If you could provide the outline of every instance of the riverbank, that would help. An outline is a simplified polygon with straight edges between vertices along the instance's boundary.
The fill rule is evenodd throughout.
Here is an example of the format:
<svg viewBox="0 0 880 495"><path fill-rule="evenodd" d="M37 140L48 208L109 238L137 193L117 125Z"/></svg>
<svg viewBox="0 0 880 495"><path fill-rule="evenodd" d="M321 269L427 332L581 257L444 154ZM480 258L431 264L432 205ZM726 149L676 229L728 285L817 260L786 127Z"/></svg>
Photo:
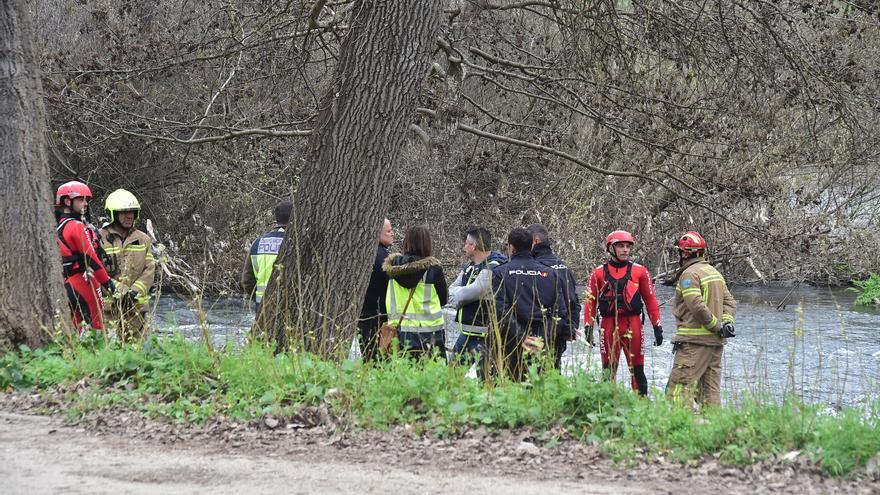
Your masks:
<svg viewBox="0 0 880 495"><path fill-rule="evenodd" d="M430 447L437 442L466 442L472 438L518 439L514 446L530 452L562 445L587 446L610 462L703 466L707 463L748 473L749 466L794 461L829 476L874 476L880 448L878 404L866 409L844 408L833 416L824 413L822 408L795 402L751 401L697 415L668 403L656 389L653 400L642 400L622 387L598 381L594 375L532 374L526 384L501 382L490 387L467 377L465 369L434 362L417 365L398 357L379 367L365 367L360 361L326 362L306 354L273 355L269 348L254 345L215 352L205 346L179 338L153 339L140 348L112 344L68 349L27 350L0 358L0 389L19 391L2 395L4 410L67 414L72 421L119 425L117 417L150 419L170 431L237 431L241 425L271 432L323 428L331 434L388 435ZM470 453L477 459L497 455L490 447Z"/></svg>

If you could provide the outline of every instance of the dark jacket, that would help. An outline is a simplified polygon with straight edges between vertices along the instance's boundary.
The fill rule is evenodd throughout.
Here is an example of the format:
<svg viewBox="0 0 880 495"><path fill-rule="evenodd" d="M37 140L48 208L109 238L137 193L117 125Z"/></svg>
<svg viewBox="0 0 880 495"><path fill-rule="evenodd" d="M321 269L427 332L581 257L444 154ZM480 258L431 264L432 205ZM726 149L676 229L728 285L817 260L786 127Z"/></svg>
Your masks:
<svg viewBox="0 0 880 495"><path fill-rule="evenodd" d="M424 258L409 254L394 254L387 257L383 264L383 270L387 273L388 277L406 288L410 289L416 286L424 275L426 284L433 284L441 305L446 305L448 298L448 286L439 261L433 257Z"/></svg>
<svg viewBox="0 0 880 495"><path fill-rule="evenodd" d="M558 276L558 280L561 285L561 291L564 298L568 317L560 326L558 330L559 337L568 339L579 326L580 303L578 299L575 277L569 268L552 250L550 246L544 243L540 243L532 247L532 254L537 261L555 270Z"/></svg>
<svg viewBox="0 0 880 495"><path fill-rule="evenodd" d="M555 330L559 321L567 321L568 314L556 271L537 261L529 251L521 251L514 254L510 261L493 269L493 290L495 291L497 316L500 322L502 334L510 338L514 336L521 337L527 334L550 336Z"/></svg>
<svg viewBox="0 0 880 495"><path fill-rule="evenodd" d="M389 255L389 249L379 243L376 254L372 270L360 313L360 319L367 319L377 317L384 320L385 297L388 281L388 277L382 266L385 260Z"/></svg>

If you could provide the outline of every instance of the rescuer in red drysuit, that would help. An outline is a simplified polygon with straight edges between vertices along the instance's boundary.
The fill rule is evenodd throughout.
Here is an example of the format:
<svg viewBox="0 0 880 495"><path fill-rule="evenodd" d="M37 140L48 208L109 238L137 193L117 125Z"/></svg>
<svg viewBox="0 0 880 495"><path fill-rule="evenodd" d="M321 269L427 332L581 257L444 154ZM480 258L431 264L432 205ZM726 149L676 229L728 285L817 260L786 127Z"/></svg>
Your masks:
<svg viewBox="0 0 880 495"><path fill-rule="evenodd" d="M584 319L588 334L588 341L592 342L592 327L597 315L601 316L601 332L600 351L603 368L611 380L615 379L620 354L622 350L631 372L633 389L647 396L647 380L644 370L644 358L642 324L642 311L646 310L654 331L654 346L662 345L662 328L659 309L649 272L644 266L628 261L635 238L627 231L614 231L606 237L606 250L611 256L610 260L592 271L587 288L584 313Z"/></svg>
<svg viewBox="0 0 880 495"><path fill-rule="evenodd" d="M113 293L113 283L105 269L95 246L100 246L96 233L90 231L83 218L92 194L87 185L77 181L71 181L60 186L56 193L56 215L58 222L56 230L62 261L64 284L72 314L72 321L81 332L86 328L103 329L103 301L101 293L101 285Z"/></svg>

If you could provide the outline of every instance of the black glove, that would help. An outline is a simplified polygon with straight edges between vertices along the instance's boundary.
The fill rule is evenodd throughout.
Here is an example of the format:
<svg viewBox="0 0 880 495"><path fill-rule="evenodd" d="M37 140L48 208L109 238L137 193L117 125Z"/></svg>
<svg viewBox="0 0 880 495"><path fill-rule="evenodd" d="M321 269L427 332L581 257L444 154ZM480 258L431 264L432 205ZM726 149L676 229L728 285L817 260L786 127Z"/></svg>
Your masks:
<svg viewBox="0 0 880 495"><path fill-rule="evenodd" d="M661 346L663 342L663 330L662 325L661 325L654 328L654 338L655 336L654 345L657 346Z"/></svg>
<svg viewBox="0 0 880 495"><path fill-rule="evenodd" d="M123 295L121 299L122 306L131 307L136 306L138 294L136 291L130 290Z"/></svg>
<svg viewBox="0 0 880 495"><path fill-rule="evenodd" d="M113 294L117 291L116 286L113 280L109 279L103 286L110 294Z"/></svg>
<svg viewBox="0 0 880 495"><path fill-rule="evenodd" d="M591 346L595 345L594 344L594 338L593 325L589 325L585 327L585 335L587 343Z"/></svg>
<svg viewBox="0 0 880 495"><path fill-rule="evenodd" d="M720 336L723 338L731 338L735 337L735 326L731 323L724 323L721 328Z"/></svg>

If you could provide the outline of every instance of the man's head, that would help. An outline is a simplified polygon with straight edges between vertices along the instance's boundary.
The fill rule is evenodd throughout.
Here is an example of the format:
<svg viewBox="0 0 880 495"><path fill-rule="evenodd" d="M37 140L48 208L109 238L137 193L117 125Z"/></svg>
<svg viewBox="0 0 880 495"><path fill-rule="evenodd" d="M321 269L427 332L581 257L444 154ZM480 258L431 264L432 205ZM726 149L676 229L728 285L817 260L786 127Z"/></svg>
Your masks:
<svg viewBox="0 0 880 495"><path fill-rule="evenodd" d="M705 257L708 246L704 238L698 233L694 231L688 231L677 239L672 248L679 253L679 263L683 263L685 260L696 257Z"/></svg>
<svg viewBox="0 0 880 495"><path fill-rule="evenodd" d="M116 221L122 228L127 230L133 228L136 216L136 212L129 210L119 212L116 216Z"/></svg>
<svg viewBox="0 0 880 495"><path fill-rule="evenodd" d="M532 245L534 246L540 244L549 244L551 241L548 230L544 226L540 224L535 223L528 226L526 229L532 236Z"/></svg>
<svg viewBox="0 0 880 495"><path fill-rule="evenodd" d="M482 261L489 253L491 246L491 234L487 229L480 227L476 227L466 231L463 249L470 260L478 262Z"/></svg>
<svg viewBox="0 0 880 495"><path fill-rule="evenodd" d="M609 234L606 238L606 251L616 260L620 262L628 262L630 258L631 253L634 242L634 238L631 233L622 230L618 230Z"/></svg>
<svg viewBox="0 0 880 495"><path fill-rule="evenodd" d="M123 189L117 189L108 195L105 201L105 207L111 224L115 223L125 230L131 229L135 224L138 218L141 207L136 197L128 191Z"/></svg>
<svg viewBox="0 0 880 495"><path fill-rule="evenodd" d="M293 203L288 200L284 200L275 207L274 212L275 221L278 226L287 226L290 220L291 212L292 214Z"/></svg>
<svg viewBox="0 0 880 495"><path fill-rule="evenodd" d="M385 218L383 224L380 234L379 241L380 244L385 247L389 247L393 242L393 231L391 223L389 219Z"/></svg>
<svg viewBox="0 0 880 495"><path fill-rule="evenodd" d="M86 197L80 197L69 200L69 203L65 203L72 211L80 215L85 215L88 207L88 202L90 198Z"/></svg>
<svg viewBox="0 0 880 495"><path fill-rule="evenodd" d="M514 228L509 234L507 239L508 247L508 254L511 256L516 253L524 251L530 251L532 244L532 236L525 228Z"/></svg>
<svg viewBox="0 0 880 495"><path fill-rule="evenodd" d="M55 202L56 206L65 211L71 211L83 216L88 206L88 203L92 196L90 189L84 183L77 181L71 181L61 185L57 190L55 197Z"/></svg>

